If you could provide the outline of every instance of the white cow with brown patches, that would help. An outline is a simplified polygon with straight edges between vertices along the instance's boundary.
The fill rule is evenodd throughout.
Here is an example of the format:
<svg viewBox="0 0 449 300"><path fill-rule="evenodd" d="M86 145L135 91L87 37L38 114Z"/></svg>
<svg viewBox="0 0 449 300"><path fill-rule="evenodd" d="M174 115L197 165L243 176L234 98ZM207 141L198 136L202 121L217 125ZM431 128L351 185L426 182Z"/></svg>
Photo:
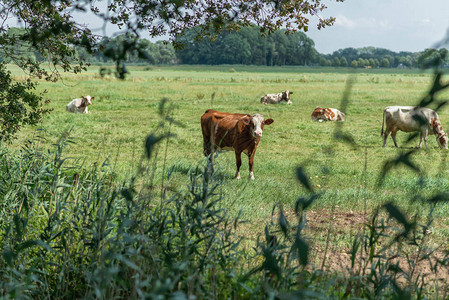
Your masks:
<svg viewBox="0 0 449 300"><path fill-rule="evenodd" d="M92 97L89 95L74 99L66 106L66 111L74 113L83 113L87 114L88 112L88 106L92 104L92 100L96 97Z"/></svg>
<svg viewBox="0 0 449 300"><path fill-rule="evenodd" d="M276 104L281 102L284 101L288 104L292 104L292 102L290 100L290 95L294 93L287 90L285 91L281 93L271 94L263 95L265 96L261 97L261 103L264 104Z"/></svg>
<svg viewBox="0 0 449 300"><path fill-rule="evenodd" d="M333 108L325 108L317 107L312 113L311 117L312 121L317 121L321 122L326 121L345 121L345 114L337 109Z"/></svg>
<svg viewBox="0 0 449 300"><path fill-rule="evenodd" d="M403 106L389 106L384 109L383 116L383 121L381 134L384 138L384 142L383 146L385 147L387 138L390 133L396 147L398 147L396 140L396 133L400 130L406 132L415 132L417 131L421 133L418 148L421 148L422 140L424 140L425 147L427 148L427 138L428 134L435 134L438 145L443 149L448 149L448 137L445 133L441 125L438 114L431 109L423 107ZM384 132L384 122L387 125Z"/></svg>

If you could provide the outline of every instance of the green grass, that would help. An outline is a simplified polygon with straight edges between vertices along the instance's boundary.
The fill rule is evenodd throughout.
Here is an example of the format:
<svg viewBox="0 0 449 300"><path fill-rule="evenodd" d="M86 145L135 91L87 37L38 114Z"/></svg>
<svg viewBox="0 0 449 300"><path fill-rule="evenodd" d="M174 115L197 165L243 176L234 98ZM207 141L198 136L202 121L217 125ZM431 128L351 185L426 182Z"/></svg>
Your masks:
<svg viewBox="0 0 449 300"><path fill-rule="evenodd" d="M168 98L174 107L172 117L184 126L172 126L170 130L177 136L168 142L167 165L172 171L170 178L163 183L173 189L186 186L188 170L204 163L200 119L205 110L211 108L225 112L259 113L276 121L271 125L266 126L255 157L255 181L248 181L247 158L243 157L242 180L235 180L235 158L233 153L222 153L217 160L217 168L228 182L220 189L224 196L223 205L235 214L242 210L243 218L250 221L248 236L259 236L265 223L270 220L273 206L276 202L284 203L286 210L292 210L297 198L307 193L295 177L296 166L303 165L315 189L323 194L313 207L315 211L326 210L363 212L365 208L371 209L387 201L394 201L406 211L414 213L424 211L420 203L409 203L417 191L430 195L437 190L444 190L449 187L446 151L439 149L433 135L429 139L427 149L421 149L412 159L421 169L425 180L422 186L416 187L417 175L403 167L392 170L381 187L377 187L377 180L385 160L394 158L401 152L417 145L417 140L404 144L409 134L398 132L399 151L394 147L390 137L386 148L382 148L381 128L383 108L389 105L415 105L430 87L432 75L415 70L350 70L329 68L232 66L183 66L157 67L147 70L143 67L130 67L131 74L123 82L112 77L100 78L98 69L93 67L80 75L62 74L63 80L56 83L41 82L39 89L49 91L46 95L51 101L50 106L55 110L39 125L49 145L55 142L64 131L73 127L71 135L76 142L65 150L65 156L83 161L88 165L109 159L120 180L131 173L142 154L145 137L157 128L160 121L158 110L161 99ZM356 78L350 92L343 131L352 135L357 145L356 149L333 139L336 123L315 123L310 120L310 114L316 106L339 108L349 78ZM87 94L95 97L88 115L70 114L65 111L66 104L72 99ZM261 105L260 100L261 95L287 90L293 91L292 99L293 105ZM436 210L439 217L437 237L449 237L444 229L449 223L447 216L449 205L442 205ZM10 148L17 148L37 134L34 128L24 128ZM449 130L449 107L444 107L439 113L444 129ZM12 68L13 73L19 79L24 77L19 70ZM164 157L165 143L158 155ZM162 176L160 170L156 175L160 184ZM448 97L447 92L438 98Z"/></svg>

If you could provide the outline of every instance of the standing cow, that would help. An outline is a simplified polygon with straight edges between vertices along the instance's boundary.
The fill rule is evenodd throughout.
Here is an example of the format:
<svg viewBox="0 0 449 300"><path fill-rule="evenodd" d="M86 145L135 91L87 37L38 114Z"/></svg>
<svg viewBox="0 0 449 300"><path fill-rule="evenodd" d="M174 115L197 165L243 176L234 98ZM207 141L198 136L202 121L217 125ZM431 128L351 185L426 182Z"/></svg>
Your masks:
<svg viewBox="0 0 449 300"><path fill-rule="evenodd" d="M87 114L88 112L88 106L92 104L92 100L96 97L92 97L89 95L74 99L66 106L66 111L74 113L83 113Z"/></svg>
<svg viewBox="0 0 449 300"><path fill-rule="evenodd" d="M268 94L262 97L261 98L261 103L264 104L276 104L281 102L284 101L288 104L292 104L292 102L290 100L290 95L294 93L288 90L284 91L285 92L274 94Z"/></svg>
<svg viewBox="0 0 449 300"><path fill-rule="evenodd" d="M389 106L384 109L383 116L383 121L381 134L384 138L384 142L383 146L385 147L387 138L390 133L396 147L398 147L396 140L396 133L400 130L406 132L415 132L417 131L421 133L418 148L421 148L423 138L426 149L427 147L427 138L428 134L435 134L438 145L444 149L448 149L448 136L444 132L437 113L431 109L423 107L403 106ZM384 122L386 124L386 128L384 132Z"/></svg>
<svg viewBox="0 0 449 300"><path fill-rule="evenodd" d="M333 108L324 108L318 107L312 112L311 117L312 121L317 121L321 122L326 121L345 121L345 114L337 109Z"/></svg>
<svg viewBox="0 0 449 300"><path fill-rule="evenodd" d="M237 169L236 178L240 180L241 152L245 153L249 159L249 175L250 179L254 180L253 166L256 149L262 135L264 125L269 125L275 121L272 119L264 119L263 115L259 114L250 115L248 114L238 114L222 112L209 109L201 116L201 123L203 138L204 155L212 160L212 155L217 149L230 150L235 151Z"/></svg>

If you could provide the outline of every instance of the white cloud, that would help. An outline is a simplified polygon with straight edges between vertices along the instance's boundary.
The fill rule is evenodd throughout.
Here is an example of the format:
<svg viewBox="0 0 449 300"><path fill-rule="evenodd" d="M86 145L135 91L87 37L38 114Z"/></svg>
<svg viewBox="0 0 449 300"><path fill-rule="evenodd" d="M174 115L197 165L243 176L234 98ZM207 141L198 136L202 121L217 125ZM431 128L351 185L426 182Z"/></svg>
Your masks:
<svg viewBox="0 0 449 300"><path fill-rule="evenodd" d="M388 20L380 20L378 23L381 28L385 29L389 29L391 28L390 24Z"/></svg>
<svg viewBox="0 0 449 300"><path fill-rule="evenodd" d="M349 29L352 29L356 27L356 22L354 22L351 20L340 14L336 16L335 26L338 26Z"/></svg>
<svg viewBox="0 0 449 300"><path fill-rule="evenodd" d="M365 18L360 18L352 19L348 18L340 14L336 16L335 26L338 26L342 28L351 30L356 28L361 29L391 29L392 26L389 20L383 19L377 19L373 17Z"/></svg>

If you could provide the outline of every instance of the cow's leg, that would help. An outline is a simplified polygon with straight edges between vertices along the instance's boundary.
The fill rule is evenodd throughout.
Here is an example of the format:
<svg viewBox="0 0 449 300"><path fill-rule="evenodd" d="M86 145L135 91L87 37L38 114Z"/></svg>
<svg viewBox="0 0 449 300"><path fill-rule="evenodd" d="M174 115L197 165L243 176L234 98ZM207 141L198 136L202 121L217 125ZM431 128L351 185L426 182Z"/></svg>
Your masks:
<svg viewBox="0 0 449 300"><path fill-rule="evenodd" d="M236 157L236 167L237 165L236 179L241 179L240 172L240 168L242 163L241 158L241 152L236 151L235 153Z"/></svg>
<svg viewBox="0 0 449 300"><path fill-rule="evenodd" d="M424 143L426 150L427 148L427 146L428 132L426 128L425 130L421 132L421 139L424 139Z"/></svg>
<svg viewBox="0 0 449 300"><path fill-rule="evenodd" d="M421 130L420 133L420 138L418 146L419 150L421 148L423 137L423 130Z"/></svg>
<svg viewBox="0 0 449 300"><path fill-rule="evenodd" d="M249 177L252 181L253 180L255 179L253 171L254 158L255 154L255 149L253 152L249 153L248 152L249 164Z"/></svg>
<svg viewBox="0 0 449 300"><path fill-rule="evenodd" d="M383 147L387 146L386 145L388 135L389 137L390 132L391 131L387 129L384 133L384 140Z"/></svg>
<svg viewBox="0 0 449 300"><path fill-rule="evenodd" d="M214 171L213 164L213 160L214 146L211 142L209 137L207 137L203 136L203 152L206 157L207 157L208 161L208 168L210 173L213 173Z"/></svg>
<svg viewBox="0 0 449 300"><path fill-rule="evenodd" d="M397 130L392 130L391 133L392 138L395 146L396 147L398 148L398 145L396 139Z"/></svg>

